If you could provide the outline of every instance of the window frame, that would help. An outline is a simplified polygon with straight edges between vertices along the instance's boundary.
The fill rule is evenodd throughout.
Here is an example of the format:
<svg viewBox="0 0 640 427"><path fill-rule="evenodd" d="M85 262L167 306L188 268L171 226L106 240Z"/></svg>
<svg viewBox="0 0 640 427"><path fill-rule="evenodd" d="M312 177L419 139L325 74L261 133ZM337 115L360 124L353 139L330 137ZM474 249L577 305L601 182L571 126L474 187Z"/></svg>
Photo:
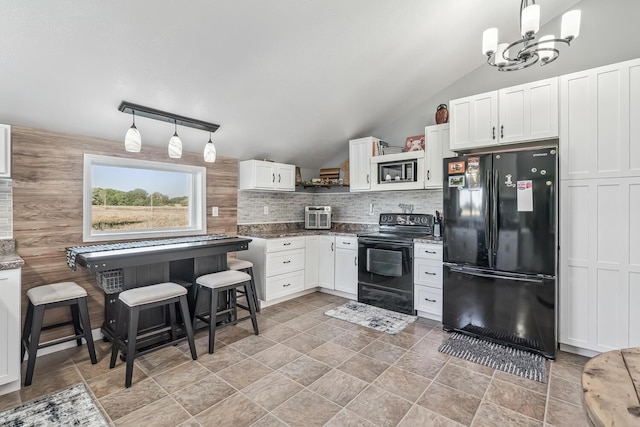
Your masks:
<svg viewBox="0 0 640 427"><path fill-rule="evenodd" d="M83 242L93 242L117 240L128 240L152 238L166 238L199 235L203 235L207 233L206 214L206 171L205 167L126 158L97 155L84 153L83 187ZM138 169L145 169L157 171L182 172L190 175L189 212L189 226L163 229L101 231L92 229L92 169L94 165L121 167L128 167Z"/></svg>

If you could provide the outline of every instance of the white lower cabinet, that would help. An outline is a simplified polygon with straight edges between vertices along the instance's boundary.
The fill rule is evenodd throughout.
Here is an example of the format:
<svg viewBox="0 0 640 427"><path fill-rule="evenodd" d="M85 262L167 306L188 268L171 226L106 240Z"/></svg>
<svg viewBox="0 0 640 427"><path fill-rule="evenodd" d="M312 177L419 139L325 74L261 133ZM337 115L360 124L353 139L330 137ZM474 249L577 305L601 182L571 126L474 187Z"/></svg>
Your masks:
<svg viewBox="0 0 640 427"><path fill-rule="evenodd" d="M640 209L640 177L599 179L567 180L561 182L560 219L560 311L559 319L560 343L583 349L600 352L629 347L640 346L640 267L640 224L637 220L637 213Z"/></svg>
<svg viewBox="0 0 640 427"><path fill-rule="evenodd" d="M442 276L443 272L442 263L442 244L420 243L414 244L414 307L420 316L440 321L442 318Z"/></svg>
<svg viewBox="0 0 640 427"><path fill-rule="evenodd" d="M335 236L319 236L318 253L317 264L318 262L318 285L322 288L333 290L335 289Z"/></svg>
<svg viewBox="0 0 640 427"><path fill-rule="evenodd" d="M335 290L351 294L357 295L358 273L358 246L357 237L348 237L336 236L335 241L336 245L335 260Z"/></svg>
<svg viewBox="0 0 640 427"><path fill-rule="evenodd" d="M20 367L21 365L19 357L20 353L21 299L21 268L6 270L0 271L0 344L0 389L0 394L8 393L20 389Z"/></svg>
<svg viewBox="0 0 640 427"><path fill-rule="evenodd" d="M305 283L304 288L307 289L318 287L319 271L319 236L315 235L313 236L305 236Z"/></svg>
<svg viewBox="0 0 640 427"><path fill-rule="evenodd" d="M248 251L241 251L237 253L238 258L251 261L254 265L253 271L258 295L261 300L268 301L283 297L305 289L305 237L291 237L270 239L252 238Z"/></svg>

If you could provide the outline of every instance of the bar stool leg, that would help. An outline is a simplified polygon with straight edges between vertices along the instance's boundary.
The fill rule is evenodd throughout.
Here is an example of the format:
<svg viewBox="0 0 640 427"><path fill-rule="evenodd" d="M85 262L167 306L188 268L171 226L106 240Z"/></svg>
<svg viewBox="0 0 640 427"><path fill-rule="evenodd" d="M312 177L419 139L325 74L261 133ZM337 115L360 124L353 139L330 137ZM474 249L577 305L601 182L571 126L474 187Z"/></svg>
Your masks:
<svg viewBox="0 0 640 427"><path fill-rule="evenodd" d="M253 269L254 268L250 267L247 269L247 273L251 276L251 285L253 293L256 311L256 312L260 313L260 303L257 295L254 278L253 271Z"/></svg>
<svg viewBox="0 0 640 427"><path fill-rule="evenodd" d="M75 336L82 335L82 328L80 323L80 319L78 309L78 304L72 304L69 306L71 313L72 321L74 328ZM82 346L82 339L77 337L76 342L78 347ZM79 302L79 298L77 301Z"/></svg>
<svg viewBox="0 0 640 427"><path fill-rule="evenodd" d="M130 388L132 381L132 374L134 361L136 353L136 340L138 329L139 307L131 307L129 310L129 320L127 340L126 369L126 373L125 388Z"/></svg>
<svg viewBox="0 0 640 427"><path fill-rule="evenodd" d="M31 334L33 319L34 308L33 304L29 301L23 330L21 346L21 353L20 362L24 361L24 358L27 348L29 342L29 338Z"/></svg>
<svg viewBox="0 0 640 427"><path fill-rule="evenodd" d="M169 304L168 303L169 318L171 329L171 340L174 341L177 339L177 326L176 313L175 306L173 303Z"/></svg>
<svg viewBox="0 0 640 427"><path fill-rule="evenodd" d="M39 305L34 308L33 324L28 352L29 352L26 376L24 385L27 386L31 385L33 375L35 366L37 351L39 343L43 320L45 305Z"/></svg>
<svg viewBox="0 0 640 427"><path fill-rule="evenodd" d="M79 316L82 324L81 329L83 331L85 340L87 342L87 346L92 364L96 364L97 362L94 343L92 335L91 327L87 304L86 298L78 298L77 311L79 311ZM77 340L81 343L81 339Z"/></svg>
<svg viewBox="0 0 640 427"><path fill-rule="evenodd" d="M214 342L217 319L218 292L214 289L211 289L210 310L210 317L209 328L210 326L209 335L209 344L208 348L209 354L213 354L214 350Z"/></svg>
<svg viewBox="0 0 640 427"><path fill-rule="evenodd" d="M126 317L125 308L123 303L119 301L118 314L117 321L115 331L115 335L112 344L112 351L110 363L110 369L114 368L117 360L117 356L120 349L124 344L124 337Z"/></svg>
<svg viewBox="0 0 640 427"><path fill-rule="evenodd" d="M247 298L247 301L249 306L251 319L255 335L259 335L258 325L256 315L256 309L253 288L252 290L251 282L245 282L244 287Z"/></svg>
<svg viewBox="0 0 640 427"><path fill-rule="evenodd" d="M189 321L188 301L186 296L181 296L179 299L179 303L181 314L184 324L185 331L186 331L192 357L193 360L197 360L197 356L192 325Z"/></svg>

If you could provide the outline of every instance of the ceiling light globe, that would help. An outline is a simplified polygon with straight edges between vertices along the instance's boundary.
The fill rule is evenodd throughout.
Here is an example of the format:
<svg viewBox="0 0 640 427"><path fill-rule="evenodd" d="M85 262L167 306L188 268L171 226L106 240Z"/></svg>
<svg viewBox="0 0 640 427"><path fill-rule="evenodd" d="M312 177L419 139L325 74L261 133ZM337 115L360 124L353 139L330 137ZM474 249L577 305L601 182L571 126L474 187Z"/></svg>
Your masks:
<svg viewBox="0 0 640 427"><path fill-rule="evenodd" d="M489 28L483 32L483 39L482 44L483 54L489 56L496 51L498 43L498 28Z"/></svg>
<svg viewBox="0 0 640 427"><path fill-rule="evenodd" d="M210 139L206 144L204 148L204 161L208 163L214 163L216 160L217 155L216 148L212 141Z"/></svg>
<svg viewBox="0 0 640 427"><path fill-rule="evenodd" d="M579 35L581 16L581 10L573 10L568 12L567 12L562 16L561 27L561 38L571 40L577 38Z"/></svg>
<svg viewBox="0 0 640 427"><path fill-rule="evenodd" d="M171 138L169 142L168 149L168 154L170 158L181 158L182 154L182 142L177 133L175 133Z"/></svg>
<svg viewBox="0 0 640 427"><path fill-rule="evenodd" d="M528 6L522 10L521 21L521 34L523 37L537 33L539 29L540 15L540 5L533 4Z"/></svg>
<svg viewBox="0 0 640 427"><path fill-rule="evenodd" d="M539 51L538 55L542 61L548 61L553 58L554 54L553 50L555 46L554 40L556 36L552 35L547 35L540 38L540 43L538 47L538 51Z"/></svg>
<svg viewBox="0 0 640 427"><path fill-rule="evenodd" d="M131 152L141 152L141 135L135 125L132 125L128 130L125 136L125 147L126 151Z"/></svg>

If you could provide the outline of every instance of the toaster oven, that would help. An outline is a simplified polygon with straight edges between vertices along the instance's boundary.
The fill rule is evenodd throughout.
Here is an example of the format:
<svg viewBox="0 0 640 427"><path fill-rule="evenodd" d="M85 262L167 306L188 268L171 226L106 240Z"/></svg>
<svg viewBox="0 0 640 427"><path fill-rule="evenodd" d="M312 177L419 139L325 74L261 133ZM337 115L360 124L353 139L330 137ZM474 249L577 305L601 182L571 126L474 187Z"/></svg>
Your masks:
<svg viewBox="0 0 640 427"><path fill-rule="evenodd" d="M331 206L305 206L305 229L331 229Z"/></svg>

